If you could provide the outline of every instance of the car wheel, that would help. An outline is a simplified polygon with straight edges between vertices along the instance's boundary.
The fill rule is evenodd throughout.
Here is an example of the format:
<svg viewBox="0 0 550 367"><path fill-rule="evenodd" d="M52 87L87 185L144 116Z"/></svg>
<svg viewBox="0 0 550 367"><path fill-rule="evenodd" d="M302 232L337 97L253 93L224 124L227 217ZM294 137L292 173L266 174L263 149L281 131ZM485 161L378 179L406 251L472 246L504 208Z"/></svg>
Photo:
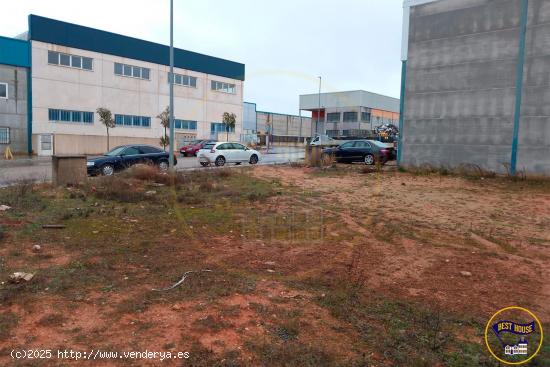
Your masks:
<svg viewBox="0 0 550 367"><path fill-rule="evenodd" d="M226 162L225 158L222 156L218 156L220 157L217 157L215 161L215 165L219 167L222 166L224 166Z"/></svg>
<svg viewBox="0 0 550 367"><path fill-rule="evenodd" d="M169 167L169 163L166 161L164 160L159 162L159 169L162 171L167 171Z"/></svg>
<svg viewBox="0 0 550 367"><path fill-rule="evenodd" d="M102 175L107 176L112 176L114 173L114 166L110 164L105 164L107 165L102 166L101 171Z"/></svg>
<svg viewBox="0 0 550 367"><path fill-rule="evenodd" d="M210 164L211 163L205 162L200 162L200 164L204 167L208 167Z"/></svg>
<svg viewBox="0 0 550 367"><path fill-rule="evenodd" d="M253 165L258 163L258 156L255 154L253 154L250 159L249 163Z"/></svg>
<svg viewBox="0 0 550 367"><path fill-rule="evenodd" d="M364 161L365 165L373 165L375 163L375 159L373 155L371 154L367 154L366 156L365 154Z"/></svg>

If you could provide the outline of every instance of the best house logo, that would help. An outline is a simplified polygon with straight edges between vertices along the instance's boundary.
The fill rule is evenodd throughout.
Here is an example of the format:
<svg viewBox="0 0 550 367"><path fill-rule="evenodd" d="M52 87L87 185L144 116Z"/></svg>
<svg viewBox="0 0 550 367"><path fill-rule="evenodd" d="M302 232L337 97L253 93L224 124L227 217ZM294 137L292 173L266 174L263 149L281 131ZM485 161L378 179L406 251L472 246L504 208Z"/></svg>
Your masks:
<svg viewBox="0 0 550 367"><path fill-rule="evenodd" d="M485 339L488 350L496 359L505 364L512 365L518 365L526 363L536 356L542 346L543 338L543 332L541 323L535 315L530 311L524 308L515 306L505 308L500 310L494 314L487 324L485 331Z"/></svg>

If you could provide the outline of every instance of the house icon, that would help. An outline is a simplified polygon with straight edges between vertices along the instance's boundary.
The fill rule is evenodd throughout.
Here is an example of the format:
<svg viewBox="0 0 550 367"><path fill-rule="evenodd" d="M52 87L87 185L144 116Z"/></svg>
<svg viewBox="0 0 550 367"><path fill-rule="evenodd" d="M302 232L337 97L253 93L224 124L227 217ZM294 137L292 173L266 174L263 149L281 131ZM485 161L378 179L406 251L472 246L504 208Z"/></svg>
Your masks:
<svg viewBox="0 0 550 367"><path fill-rule="evenodd" d="M505 348L505 355L512 355L510 356L517 355L527 355L528 353L528 344L526 340L522 337L520 341L519 341L517 345L506 345Z"/></svg>

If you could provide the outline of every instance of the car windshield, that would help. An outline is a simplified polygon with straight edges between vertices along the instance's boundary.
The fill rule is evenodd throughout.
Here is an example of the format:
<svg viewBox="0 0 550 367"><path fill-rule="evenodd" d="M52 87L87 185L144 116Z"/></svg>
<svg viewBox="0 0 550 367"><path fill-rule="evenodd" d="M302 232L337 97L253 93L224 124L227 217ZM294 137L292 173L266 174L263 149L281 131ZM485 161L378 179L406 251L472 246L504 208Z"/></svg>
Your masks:
<svg viewBox="0 0 550 367"><path fill-rule="evenodd" d="M117 147L106 153L104 154L107 156L116 156L120 155L122 151L127 147L124 146L119 146L121 147Z"/></svg>

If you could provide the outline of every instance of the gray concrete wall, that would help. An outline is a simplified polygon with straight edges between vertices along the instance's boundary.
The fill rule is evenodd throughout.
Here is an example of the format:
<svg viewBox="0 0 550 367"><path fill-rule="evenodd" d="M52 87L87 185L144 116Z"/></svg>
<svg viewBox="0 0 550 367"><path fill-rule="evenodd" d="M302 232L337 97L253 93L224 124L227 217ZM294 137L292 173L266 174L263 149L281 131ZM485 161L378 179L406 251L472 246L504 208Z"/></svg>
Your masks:
<svg viewBox="0 0 550 367"><path fill-rule="evenodd" d="M442 0L411 8L404 122L402 164L407 165L429 165L455 167L465 163L475 164L492 171L505 172L511 156L515 94L516 67L518 58L520 11L521 2L517 0ZM550 3L543 0L530 0L527 52L518 161L518 170L540 173L550 173L550 109L545 102L550 99L550 25L544 25L550 18Z"/></svg>
<svg viewBox="0 0 550 367"><path fill-rule="evenodd" d="M27 153L27 72L25 68L16 67L7 65L0 65L0 83L8 83L8 100L0 98L0 127L8 127L10 130L10 144L0 144L0 153L4 152L8 145L13 153Z"/></svg>
<svg viewBox="0 0 550 367"><path fill-rule="evenodd" d="M260 133L265 133L267 130L267 125L268 115L272 126L272 135L298 137L309 137L311 134L311 125L312 121L310 117L302 117L300 122L299 116L281 114L258 111L257 114L257 128Z"/></svg>

